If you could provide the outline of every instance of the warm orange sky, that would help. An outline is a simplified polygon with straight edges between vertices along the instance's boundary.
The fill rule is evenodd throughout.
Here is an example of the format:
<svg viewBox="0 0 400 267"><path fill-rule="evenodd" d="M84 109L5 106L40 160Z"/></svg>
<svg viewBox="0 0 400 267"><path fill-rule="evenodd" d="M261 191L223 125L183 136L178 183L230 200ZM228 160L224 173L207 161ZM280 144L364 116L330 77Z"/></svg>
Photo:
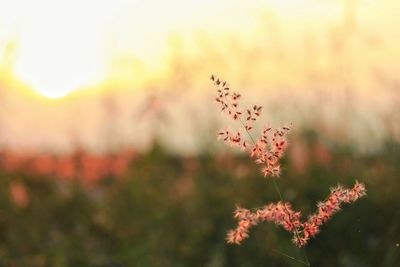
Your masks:
<svg viewBox="0 0 400 267"><path fill-rule="evenodd" d="M17 77L44 95L50 97L59 97L79 88L99 83L109 78L115 73L112 63L115 58L122 56L127 59L133 56L142 61L151 68L161 67L159 62L166 47L168 34L176 32L185 33L198 29L233 29L238 30L249 24L249 18L258 4L243 5L236 1L212 1L174 0L170 1L80 0L57 1L53 0L23 1L24 0L2 1L0 12L0 28L1 38L15 38L15 64L12 69ZM132 73L131 80L141 80ZM243 21L244 25L238 22Z"/></svg>
<svg viewBox="0 0 400 267"><path fill-rule="evenodd" d="M165 58L168 54L171 34L187 37L196 32L204 32L218 41L218 33L232 33L239 38L250 39L249 42L258 43L260 34L267 34L261 26L266 22L269 29L279 27L281 42L286 48L293 49L288 45L294 43L293 50L304 41L304 36L311 35L317 40L327 38L327 31L339 26L349 20L345 17L354 12L354 21L365 39L380 39L375 34L384 35L387 43L395 41L399 33L396 26L397 16L396 12L400 7L399 1L345 0L268 0L260 1L220 0L214 1L174 0L169 1L111 0L35 0L0 0L0 51L5 50L6 42L12 40L14 44L14 61L12 65L12 71L17 78L43 95L53 98L65 95L72 91L91 86L110 80L138 84L145 80L144 75L157 76L165 72ZM395 45L389 46L377 56L388 60L395 55ZM294 58L289 67L294 67L298 58ZM123 68L132 68L127 73ZM386 33L380 32L384 26ZM322 57L320 64L325 65Z"/></svg>
<svg viewBox="0 0 400 267"><path fill-rule="evenodd" d="M68 150L72 143L96 149L104 143L104 135L115 136L121 143L146 145L146 135L152 128L151 122L139 123L134 120L146 105L162 102L172 114L171 124L158 130L169 135L172 144L179 134L182 147L196 147L197 134L204 134L208 130L193 134L191 128L189 114L205 114L205 120L209 120L208 94L195 99L190 89L206 92L211 89L207 77L212 73L219 74L254 98L256 91L270 101L277 101L271 97L283 94L285 102L295 103L276 113L277 120L290 118L289 111L299 115L295 107L301 109L305 118L315 116L311 111L322 102L326 103L321 112L323 118L333 125L342 116L337 111L346 108L347 98L351 98L355 123L362 124L377 137L383 124L395 119L391 110L395 103L397 78L400 65L400 16L400 0L256 0L252 1L232 0L197 1L193 0L148 1L130 0L12 0L0 0L0 142L8 146ZM107 118L105 104L107 98L116 99L118 119ZM199 105L184 106L195 101ZM186 122L174 125L175 120ZM110 120L113 130L108 129Z"/></svg>

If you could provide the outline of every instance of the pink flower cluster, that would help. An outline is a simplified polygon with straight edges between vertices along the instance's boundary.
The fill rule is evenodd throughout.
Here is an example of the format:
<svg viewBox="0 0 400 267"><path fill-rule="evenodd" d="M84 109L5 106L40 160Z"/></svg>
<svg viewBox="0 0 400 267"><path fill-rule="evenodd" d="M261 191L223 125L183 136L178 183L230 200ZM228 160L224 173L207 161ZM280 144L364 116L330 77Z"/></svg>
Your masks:
<svg viewBox="0 0 400 267"><path fill-rule="evenodd" d="M364 184L357 181L352 189L348 189L341 186L336 187L331 189L331 193L327 199L317 205L317 210L314 214L310 215L306 221L301 221L302 216L300 211L293 211L290 203L284 203L280 202L270 204L258 209L253 212L247 209L238 207L234 212L234 217L239 221L236 229L229 231L226 238L227 242L233 244L240 244L244 239L248 237L250 228L262 222L272 222L283 227L287 231L293 234L293 242L296 246L301 247L305 246L311 237L314 237L319 231L321 225L329 220L333 214L340 210L341 203L349 203L354 202L367 193Z"/></svg>
<svg viewBox="0 0 400 267"><path fill-rule="evenodd" d="M331 189L331 193L325 201L319 203L317 211L311 215L304 221L301 220L301 212L293 210L290 203L282 201L277 203L273 203L253 211L238 207L234 213L234 217L239 221L236 229L229 231L226 239L228 243L235 244L240 244L242 240L248 237L250 228L262 222L273 222L277 225L281 225L284 229L293 234L293 242L296 246L301 247L305 246L310 238L315 236L319 231L321 225L329 220L331 216L339 210L342 203L350 203L355 201L366 194L365 185L357 181L352 189L347 189L340 186ZM212 75L211 79L217 88L217 95L216 100L220 107L222 112L226 112L234 121L239 121L241 126L235 131L223 130L218 133L219 137L232 146L238 146L249 153L251 158L255 157L255 163L262 165L262 172L264 176L280 176L280 161L287 146L286 135L290 129L287 126L276 129L269 127L264 128L258 138L253 138L251 133L258 118L261 114L262 107L255 105L243 111L240 107L239 102L241 95L237 93L232 93L228 84ZM243 138L243 131L250 139ZM277 192L280 196L279 188L276 185Z"/></svg>
<svg viewBox="0 0 400 267"><path fill-rule="evenodd" d="M218 135L225 142L233 146L239 146L245 151L249 152L251 158L255 157L255 163L262 165L261 170L264 176L279 176L281 172L280 164L279 162L282 157L287 146L287 142L285 137L290 128L285 126L277 129L273 129L268 126L264 128L258 138L254 139L251 135L254 125L260 115L263 107L255 105L250 108L246 108L244 112L240 107L239 101L241 97L240 93L231 92L230 88L226 81L222 81L214 76L212 74L211 79L217 87L217 95L216 100L219 104L222 112L226 112L233 120L240 122L240 126L236 131L224 130L219 131ZM250 140L249 140L242 136L244 131L248 136Z"/></svg>

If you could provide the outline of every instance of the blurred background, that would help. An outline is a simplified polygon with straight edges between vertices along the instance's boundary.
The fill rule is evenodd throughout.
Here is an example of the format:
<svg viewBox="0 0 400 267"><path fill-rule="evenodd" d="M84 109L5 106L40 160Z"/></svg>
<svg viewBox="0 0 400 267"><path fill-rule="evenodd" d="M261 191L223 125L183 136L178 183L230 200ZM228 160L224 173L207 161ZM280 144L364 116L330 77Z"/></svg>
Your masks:
<svg viewBox="0 0 400 267"><path fill-rule="evenodd" d="M303 256L292 244L286 231L266 223L253 229L250 237L240 247L227 245L224 239L227 230L236 226L232 214L236 204L249 208L261 206L278 198L271 184L262 177L254 163L244 155L218 141L216 132L227 125L235 126L221 114L214 100L215 90L209 78L212 73L218 75L244 96L243 103L262 105L264 111L261 121L276 126L291 122L290 145L283 163L283 174L278 182L284 198L306 214L314 211L316 202L327 197L330 187L339 183L350 187L356 178L367 185L368 195L336 215L309 244L306 251L312 266L400 266L400 80L397 73L400 68L400 2L396 0L317 0L187 1L91 0L48 1L0 0L0 266L207 266L302 266L273 251L278 250L298 258Z"/></svg>

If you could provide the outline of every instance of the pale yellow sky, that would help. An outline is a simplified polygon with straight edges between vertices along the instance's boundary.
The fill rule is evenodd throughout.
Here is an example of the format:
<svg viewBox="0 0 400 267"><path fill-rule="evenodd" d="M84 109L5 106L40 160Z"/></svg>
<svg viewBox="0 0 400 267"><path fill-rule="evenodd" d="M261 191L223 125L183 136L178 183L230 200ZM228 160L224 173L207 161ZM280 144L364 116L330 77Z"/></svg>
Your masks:
<svg viewBox="0 0 400 267"><path fill-rule="evenodd" d="M130 81L140 83L142 76L131 73L128 79L118 67L121 57L131 65L138 61L152 74L165 67L163 61L168 51L168 36L172 34L186 36L198 31L203 31L217 38L218 33L234 32L238 37L242 34L244 38L253 38L257 42L261 18L267 14L279 21L280 28L286 33L283 42L289 43L299 41L298 36L308 32L320 33L328 25L338 24L346 14L346 9L351 9L352 5L347 3L354 3L357 10L357 20L369 30L384 25L393 29L394 7L400 7L396 1L348 0L266 0L262 1L220 0L206 1L184 0L159 1L121 0L39 0L35 1L25 0L0 0L0 41L3 43L10 39L15 39L15 61L12 69L16 77L42 94L52 98L62 96L72 91L102 83L108 79Z"/></svg>
<svg viewBox="0 0 400 267"><path fill-rule="evenodd" d="M59 97L79 88L93 85L106 80L112 71L111 63L114 57L122 54L133 55L153 68L158 67L160 58L165 49L168 34L175 32L183 33L198 29L233 29L238 30L245 27L249 22L250 15L254 13L255 3L246 5L240 4L241 1L202 1L174 0L170 1L86 0L72 0L64 1L50 0L26 1L22 0L8 1L1 0L0 19L0 37L7 38L15 38L16 46L15 63L13 70L17 77L43 94L50 97Z"/></svg>
<svg viewBox="0 0 400 267"><path fill-rule="evenodd" d="M385 123L398 119L391 110L397 105L395 87L400 66L400 15L400 0L265 0L261 1L223 0L208 1L180 0L162 1L96 0L36 0L0 0L0 144L16 148L43 148L64 151L72 148L76 143L94 150L106 147L105 138L110 124L116 140L122 144L144 145L148 143L156 120L151 117L138 123L135 118L152 99L165 104L172 118L169 124L158 130L165 139L168 135L172 147L194 151L205 133L209 133L213 118L209 95L211 88L207 77L212 73L221 75L250 98L272 104L271 114L277 121L289 119L295 115L294 122L301 117L306 120L317 115L311 111L317 107L321 115L334 129L341 120L340 110L346 110L346 101L351 101L352 119L357 130L350 131L359 142L357 133L371 131L376 138L381 138ZM104 102L108 95L116 99L119 115L114 119L107 119ZM39 93L45 97L33 98L24 93L31 90ZM274 111L278 101L292 104ZM192 122L203 124L199 132L194 132ZM61 97L75 91L84 93ZM199 91L208 92L201 96L195 96ZM400 129L392 130L400 136ZM193 121L192 114L200 117Z"/></svg>

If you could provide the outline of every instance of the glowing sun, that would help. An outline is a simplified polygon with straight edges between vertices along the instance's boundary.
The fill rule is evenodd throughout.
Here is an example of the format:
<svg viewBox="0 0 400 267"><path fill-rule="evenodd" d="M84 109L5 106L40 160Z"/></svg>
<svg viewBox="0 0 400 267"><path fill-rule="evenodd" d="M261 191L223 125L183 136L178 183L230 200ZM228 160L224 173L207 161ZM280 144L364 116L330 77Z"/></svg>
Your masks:
<svg viewBox="0 0 400 267"><path fill-rule="evenodd" d="M7 14L1 14L5 21L13 24L12 29L16 34L16 50L13 71L17 78L23 81L34 90L49 98L56 98L64 96L71 92L97 83L104 79L105 72L104 45L104 34L102 30L113 15L116 6L114 1L80 1L76 0L64 1L57 1L45 0L31 1L15 0L7 3Z"/></svg>

